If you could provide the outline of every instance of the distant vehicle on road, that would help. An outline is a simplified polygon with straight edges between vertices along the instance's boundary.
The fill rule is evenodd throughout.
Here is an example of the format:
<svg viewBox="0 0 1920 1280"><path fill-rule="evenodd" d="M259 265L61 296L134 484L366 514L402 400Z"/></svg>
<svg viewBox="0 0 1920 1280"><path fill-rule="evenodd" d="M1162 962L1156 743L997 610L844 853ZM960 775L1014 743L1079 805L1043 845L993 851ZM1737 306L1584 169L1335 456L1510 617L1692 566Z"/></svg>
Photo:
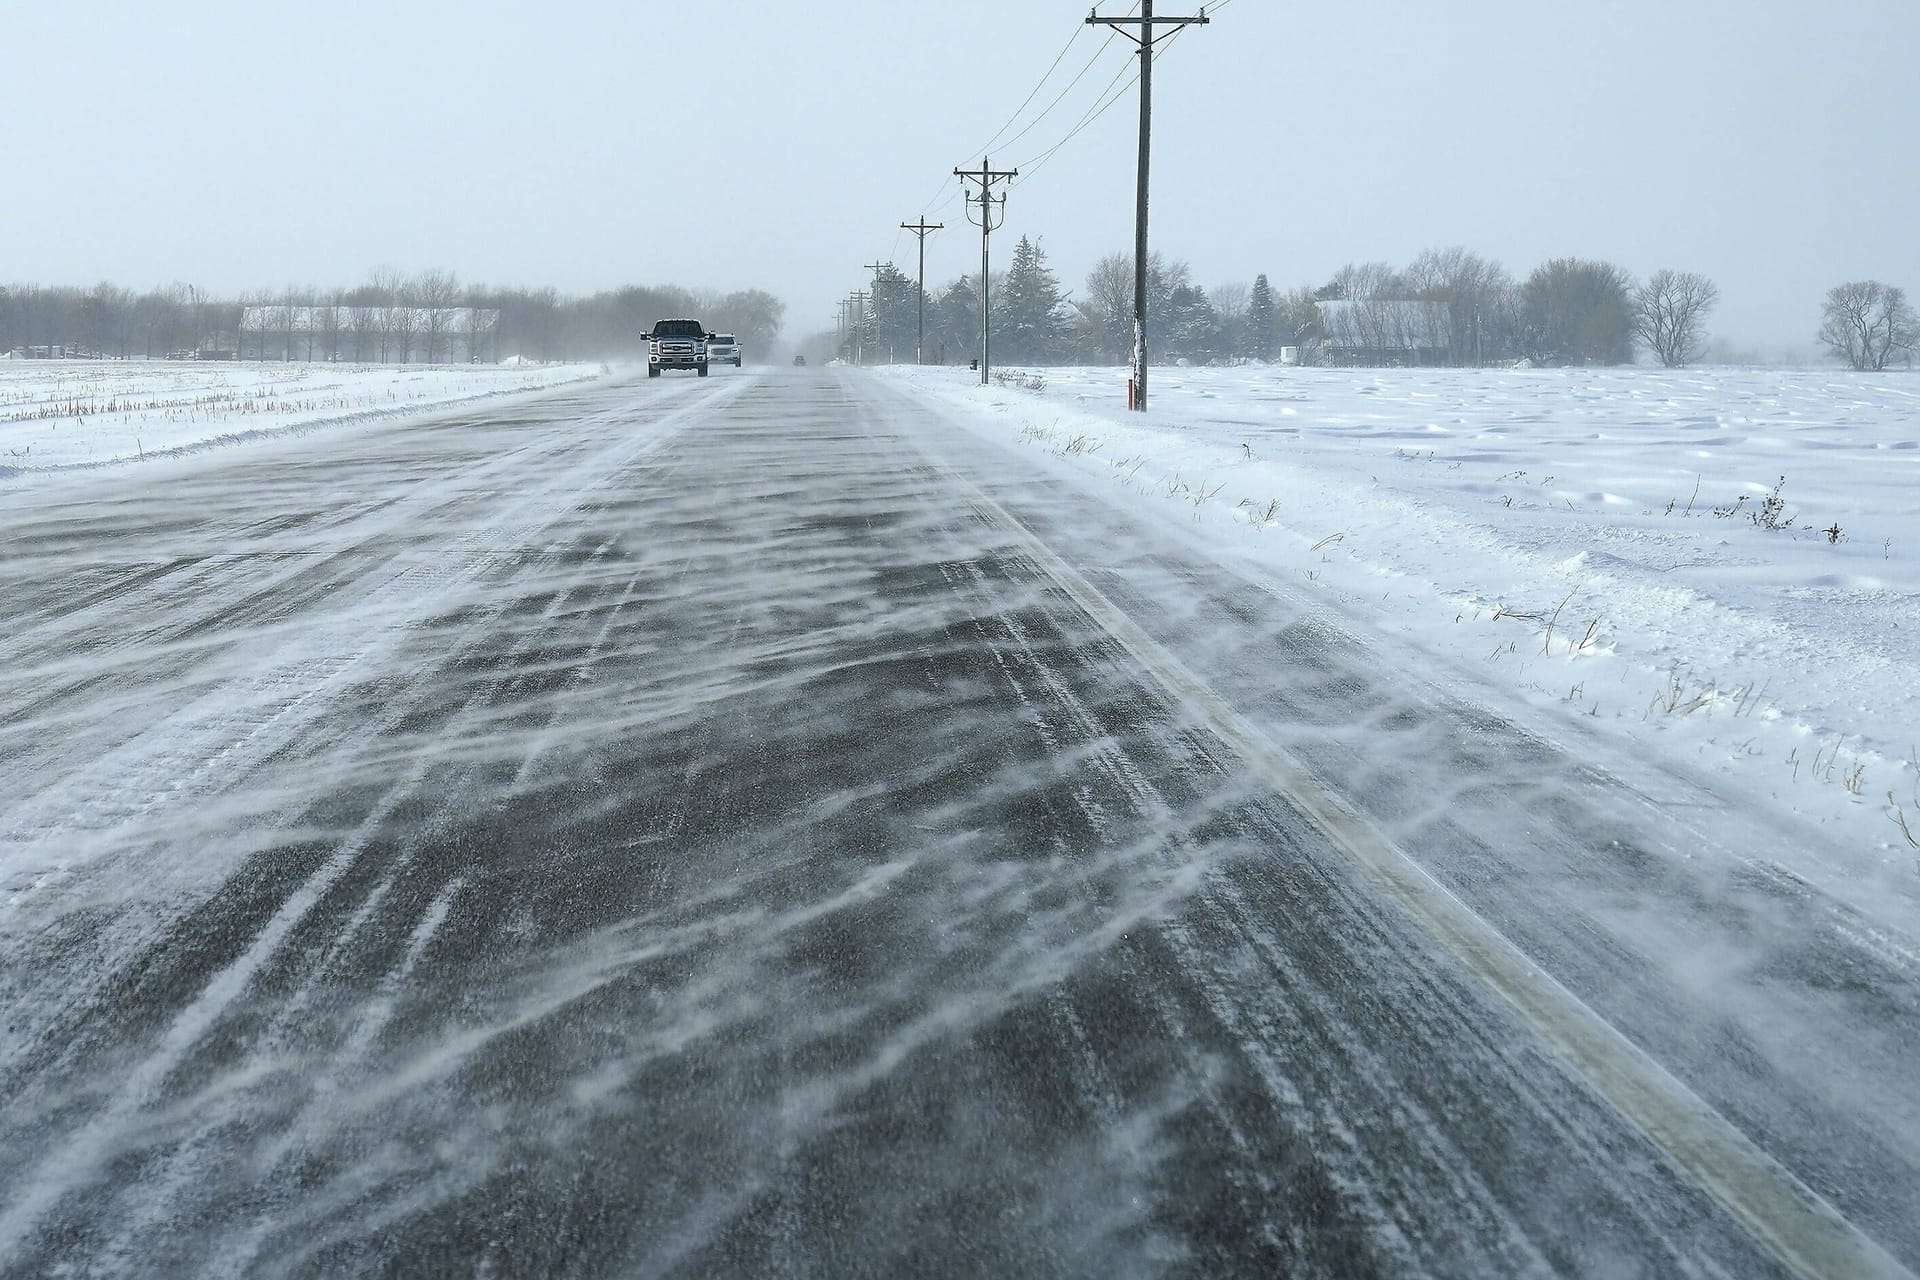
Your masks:
<svg viewBox="0 0 1920 1280"><path fill-rule="evenodd" d="M707 331L703 323L695 319L678 318L658 320L647 336L649 377L658 377L664 368L693 369L701 377L708 376L708 342L716 336Z"/></svg>
<svg viewBox="0 0 1920 1280"><path fill-rule="evenodd" d="M737 368L742 366L742 350L733 334L716 333L708 335L707 352L709 365L730 363Z"/></svg>
<svg viewBox="0 0 1920 1280"><path fill-rule="evenodd" d="M792 364L796 366L805 366L807 363L804 353L797 353Z"/></svg>

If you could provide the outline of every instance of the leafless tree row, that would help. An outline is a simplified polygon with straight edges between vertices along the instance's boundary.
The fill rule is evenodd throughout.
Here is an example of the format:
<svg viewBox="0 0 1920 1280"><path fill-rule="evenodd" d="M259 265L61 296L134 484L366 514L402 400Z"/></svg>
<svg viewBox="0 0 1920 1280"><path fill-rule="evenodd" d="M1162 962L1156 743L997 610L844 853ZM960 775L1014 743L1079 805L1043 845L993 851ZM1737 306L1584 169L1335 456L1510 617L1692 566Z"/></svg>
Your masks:
<svg viewBox="0 0 1920 1280"><path fill-rule="evenodd" d="M380 267L359 287L328 289L294 285L219 299L185 282L139 294L106 282L89 289L21 284L0 286L0 353L128 358L278 359L401 362L502 358L516 354L539 360L618 358L639 353L639 334L658 318L690 314L740 336L753 353L767 352L777 338L785 304L765 291L701 292L677 286L632 286L575 299L553 290L462 285L451 272L431 271L412 276ZM498 311L498 321L480 333L461 328L463 313ZM243 333L243 317L254 321Z"/></svg>

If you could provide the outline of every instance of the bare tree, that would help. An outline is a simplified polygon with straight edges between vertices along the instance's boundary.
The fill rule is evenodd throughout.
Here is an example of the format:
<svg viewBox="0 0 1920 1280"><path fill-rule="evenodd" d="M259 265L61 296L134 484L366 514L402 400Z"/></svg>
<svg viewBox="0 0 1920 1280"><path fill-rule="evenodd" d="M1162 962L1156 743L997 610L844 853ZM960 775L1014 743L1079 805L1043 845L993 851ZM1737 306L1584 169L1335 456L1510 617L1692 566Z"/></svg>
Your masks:
<svg viewBox="0 0 1920 1280"><path fill-rule="evenodd" d="M1123 362L1132 350L1134 338L1133 284L1134 266L1130 251L1102 256L1088 275L1083 296L1072 305L1095 334L1101 357ZM1190 264L1166 258L1159 250L1150 251L1147 263L1147 283L1150 349L1163 350L1170 335L1171 298L1176 290L1192 287Z"/></svg>
<svg viewBox="0 0 1920 1280"><path fill-rule="evenodd" d="M1916 345L1916 319L1902 289L1875 281L1855 281L1831 288L1823 308L1823 322L1817 337L1827 348L1858 371L1881 371L1896 354L1911 353Z"/></svg>
<svg viewBox="0 0 1920 1280"><path fill-rule="evenodd" d="M452 272L434 270L423 273L412 282L412 291L420 309L420 328L424 338L427 363L437 363L441 358L443 345L449 338L449 329L456 319L452 310L461 299L461 288Z"/></svg>
<svg viewBox="0 0 1920 1280"><path fill-rule="evenodd" d="M1111 253L1099 259L1087 276L1081 311L1096 334L1101 355L1109 359L1124 359L1132 344L1133 265L1130 255L1123 253Z"/></svg>
<svg viewBox="0 0 1920 1280"><path fill-rule="evenodd" d="M346 323L353 335L354 358L357 362L368 363L385 359L385 305L391 298L376 276L373 281L344 291L339 299L348 309Z"/></svg>
<svg viewBox="0 0 1920 1280"><path fill-rule="evenodd" d="M1704 319L1718 302L1718 289L1710 279L1697 273L1658 269L1633 295L1634 333L1666 368L1676 367L1697 361L1705 351Z"/></svg>
<svg viewBox="0 0 1920 1280"><path fill-rule="evenodd" d="M1206 291L1206 299L1212 311L1217 332L1215 336L1219 356L1231 360L1249 356L1251 345L1249 312L1252 292L1250 282L1228 281L1214 286Z"/></svg>
<svg viewBox="0 0 1920 1280"><path fill-rule="evenodd" d="M404 285L402 274L392 266L380 266L369 274L369 283L354 293L367 299L368 304L378 308L375 324L379 337L379 361L384 363L393 358L393 347L396 341L401 343L399 361L405 364L413 330L410 309L399 306Z"/></svg>
<svg viewBox="0 0 1920 1280"><path fill-rule="evenodd" d="M157 349L164 354L172 350L172 330L178 322L178 303L166 289L156 289L139 297L134 303L137 324L141 337L142 358L153 359Z"/></svg>
<svg viewBox="0 0 1920 1280"><path fill-rule="evenodd" d="M1305 364L1314 364L1324 335L1318 303L1318 290L1309 285L1299 285L1288 291L1272 293L1274 312L1274 354L1280 354L1278 348L1295 347L1295 359Z"/></svg>
<svg viewBox="0 0 1920 1280"><path fill-rule="evenodd" d="M500 313L484 286L469 285L463 290L462 305L469 309L470 314L468 353L470 360L492 362L498 360L498 344Z"/></svg>
<svg viewBox="0 0 1920 1280"><path fill-rule="evenodd" d="M1209 301L1218 316L1225 320L1237 321L1246 315L1251 294L1250 284L1238 281L1230 281L1213 286L1207 292Z"/></svg>
<svg viewBox="0 0 1920 1280"><path fill-rule="evenodd" d="M316 308L315 326L319 331L324 359L331 361L339 359L345 308L340 305L342 291L336 289L328 292L326 304Z"/></svg>
<svg viewBox="0 0 1920 1280"><path fill-rule="evenodd" d="M1335 309L1339 345L1352 350L1380 352L1396 345L1394 330L1397 313L1392 303L1410 296L1410 286L1405 277L1384 261L1345 264L1320 292L1322 300L1347 304Z"/></svg>
<svg viewBox="0 0 1920 1280"><path fill-rule="evenodd" d="M282 358L290 363L295 359L295 334L302 318L300 299L303 291L297 286L289 284L284 290L276 310L277 326L281 333Z"/></svg>
<svg viewBox="0 0 1920 1280"><path fill-rule="evenodd" d="M114 347L118 356L123 359L131 355L138 320L137 299L130 289L115 287L112 292L110 315Z"/></svg>
<svg viewBox="0 0 1920 1280"><path fill-rule="evenodd" d="M1505 353L1498 318L1504 312L1514 283L1501 265L1459 246L1425 250L1410 264L1407 275L1413 298L1446 303L1448 318L1446 332L1451 362L1456 365L1482 364L1489 358L1499 359Z"/></svg>

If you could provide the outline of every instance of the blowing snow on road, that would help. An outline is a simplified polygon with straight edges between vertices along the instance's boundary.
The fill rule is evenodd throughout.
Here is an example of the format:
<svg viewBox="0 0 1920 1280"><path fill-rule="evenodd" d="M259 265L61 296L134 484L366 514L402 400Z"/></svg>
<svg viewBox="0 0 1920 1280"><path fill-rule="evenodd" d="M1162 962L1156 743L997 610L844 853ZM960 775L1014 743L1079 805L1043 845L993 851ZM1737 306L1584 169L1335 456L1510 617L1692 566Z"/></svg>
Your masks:
<svg viewBox="0 0 1920 1280"><path fill-rule="evenodd" d="M1287 504L1214 504L1198 472L1292 449L1296 486L1318 447L1299 430L1337 398L1323 381L1149 438L1039 389L970 392L949 376L816 368L598 381L120 463L0 477L0 1273L240 1275L1903 1276L1920 1266L1920 909L1893 822L1796 806L1607 724L1581 699L1535 697L1412 610L1368 612L1374 568L1347 559L1287 575L1215 535L1319 543L1337 527L1286 530ZM1890 731L1864 707L1848 761L1904 787ZM1595 663L1632 645L1565 618L1540 655ZM1394 523L1372 489L1344 501L1337 552ZM1379 441L1405 469L1449 464ZM1879 580L1881 608L1913 605Z"/></svg>

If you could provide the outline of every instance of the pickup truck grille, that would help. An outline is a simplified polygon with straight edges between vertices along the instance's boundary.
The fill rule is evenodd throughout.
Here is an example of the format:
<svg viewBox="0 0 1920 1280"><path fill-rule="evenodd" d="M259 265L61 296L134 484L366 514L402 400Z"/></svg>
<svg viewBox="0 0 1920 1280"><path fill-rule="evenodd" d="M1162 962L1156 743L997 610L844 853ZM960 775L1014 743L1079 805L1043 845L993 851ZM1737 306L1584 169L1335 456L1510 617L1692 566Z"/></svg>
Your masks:
<svg viewBox="0 0 1920 1280"><path fill-rule="evenodd" d="M658 341L659 354L663 358L692 358L696 353L696 344L688 340L669 340Z"/></svg>

